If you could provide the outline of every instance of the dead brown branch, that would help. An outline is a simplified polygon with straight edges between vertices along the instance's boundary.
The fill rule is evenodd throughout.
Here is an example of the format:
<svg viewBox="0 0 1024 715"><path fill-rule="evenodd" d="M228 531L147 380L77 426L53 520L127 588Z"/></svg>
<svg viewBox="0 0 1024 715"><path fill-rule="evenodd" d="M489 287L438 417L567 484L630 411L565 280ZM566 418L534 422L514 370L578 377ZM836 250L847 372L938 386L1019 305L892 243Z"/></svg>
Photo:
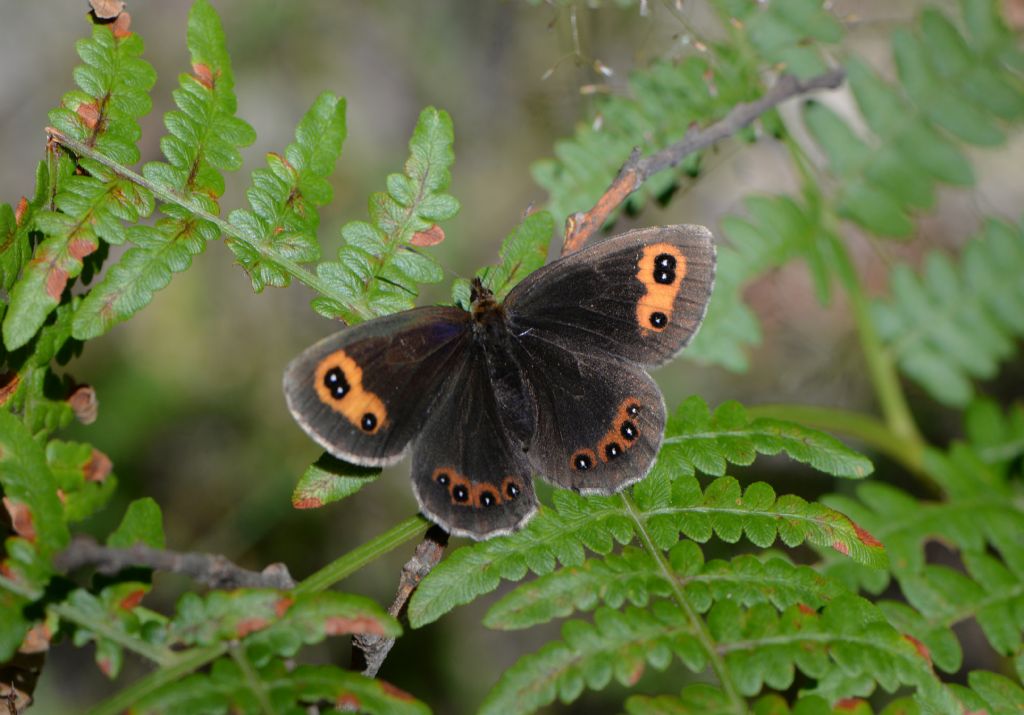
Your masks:
<svg viewBox="0 0 1024 715"><path fill-rule="evenodd" d="M562 251L562 256L577 250L603 226L613 212L652 175L664 169L677 165L688 156L736 133L770 109L788 99L822 89L834 89L843 83L846 73L840 68L836 68L804 81L789 75L783 75L767 93L755 101L738 104L721 120L704 129L691 128L681 140L652 155L642 157L636 149L620 170L610 186L590 210L573 214L567 219Z"/></svg>

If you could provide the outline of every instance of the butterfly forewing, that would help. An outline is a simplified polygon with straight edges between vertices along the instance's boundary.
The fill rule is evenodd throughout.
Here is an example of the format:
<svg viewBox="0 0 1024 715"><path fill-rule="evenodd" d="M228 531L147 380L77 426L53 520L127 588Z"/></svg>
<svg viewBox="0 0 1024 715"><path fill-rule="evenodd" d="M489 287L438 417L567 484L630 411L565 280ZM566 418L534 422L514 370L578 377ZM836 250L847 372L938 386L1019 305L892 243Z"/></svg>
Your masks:
<svg viewBox="0 0 1024 715"><path fill-rule="evenodd" d="M636 230L618 236L549 264L530 275L512 290L504 306L516 333L532 332L573 352L601 351L644 365L661 365L682 349L694 335L705 314L714 279L715 253L711 233L702 226L681 225Z"/></svg>
<svg viewBox="0 0 1024 715"><path fill-rule="evenodd" d="M451 533L478 539L510 533L523 525L536 510L536 499L531 479L531 469L521 449L512 443L504 428L482 356L472 355L443 387L443 393L413 449L412 481L415 494L423 512Z"/></svg>
<svg viewBox="0 0 1024 715"><path fill-rule="evenodd" d="M378 466L397 462L423 426L441 392L441 385L466 362L471 320L466 312L453 307L429 307L402 312L357 325L320 341L297 357L285 371L284 386L289 409L300 425L332 455L359 465Z"/></svg>

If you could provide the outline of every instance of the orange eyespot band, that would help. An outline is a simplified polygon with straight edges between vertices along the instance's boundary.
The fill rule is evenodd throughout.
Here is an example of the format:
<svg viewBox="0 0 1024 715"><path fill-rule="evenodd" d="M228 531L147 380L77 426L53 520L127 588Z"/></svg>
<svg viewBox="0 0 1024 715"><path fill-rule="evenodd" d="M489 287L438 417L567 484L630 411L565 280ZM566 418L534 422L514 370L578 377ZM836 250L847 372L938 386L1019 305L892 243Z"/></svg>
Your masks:
<svg viewBox="0 0 1024 715"><path fill-rule="evenodd" d="M687 272L687 261L680 249L670 243L658 243L645 247L638 262L637 279L643 284L645 291L638 301L636 312L637 321L642 333L661 332L670 324L675 301Z"/></svg>
<svg viewBox="0 0 1024 715"><path fill-rule="evenodd" d="M375 434L387 424L387 411L385 405L377 395L364 388L362 384L363 371L355 361L341 349L323 358L317 366L314 376L314 388L321 402L340 414L357 429L368 434Z"/></svg>

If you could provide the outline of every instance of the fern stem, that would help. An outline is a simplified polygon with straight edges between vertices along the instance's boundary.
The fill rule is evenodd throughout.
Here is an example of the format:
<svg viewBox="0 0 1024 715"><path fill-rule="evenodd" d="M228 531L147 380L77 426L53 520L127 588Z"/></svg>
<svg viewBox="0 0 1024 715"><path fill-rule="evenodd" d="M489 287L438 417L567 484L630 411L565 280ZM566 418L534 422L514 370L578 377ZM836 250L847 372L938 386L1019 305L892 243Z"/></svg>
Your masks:
<svg viewBox="0 0 1024 715"><path fill-rule="evenodd" d="M97 636L111 641L154 662L162 667L173 664L178 656L168 648L149 643L110 626L107 622L93 618L72 604L68 600L60 603L51 604L48 608L62 618L75 624L93 633Z"/></svg>
<svg viewBox="0 0 1024 715"><path fill-rule="evenodd" d="M388 552L409 541L422 535L430 525L422 516L416 515L401 522L391 529L339 558L303 580L292 592L297 595L322 591Z"/></svg>
<svg viewBox="0 0 1024 715"><path fill-rule="evenodd" d="M243 645L237 643L229 649L229 653L243 675L250 691L256 696L261 712L265 715L275 715L275 710L269 698L266 687L246 655Z"/></svg>
<svg viewBox="0 0 1024 715"><path fill-rule="evenodd" d="M265 247L252 240L231 223L205 210L195 202L172 189L150 180L113 160L92 148L66 135L54 128L48 127L45 132L56 142L79 155L87 157L101 164L123 178L150 191L164 202L182 207L196 216L217 226L226 237L246 244L263 257L279 265L297 280L323 295L334 299L344 304L348 304L348 297L336 293L330 285L292 260L268 251Z"/></svg>
<svg viewBox="0 0 1024 715"><path fill-rule="evenodd" d="M732 711L738 714L747 713L746 702L736 690L725 663L711 634L704 621L689 602L676 576L661 549L657 547L647 530L646 525L631 497L624 492L619 495L627 511L636 525L638 533L641 537L645 549L657 565L664 579L672 588L674 599L690 623L694 635L702 646L723 690L730 702Z"/></svg>
<svg viewBox="0 0 1024 715"><path fill-rule="evenodd" d="M214 660L228 651L228 644L218 643L211 646L192 649L184 652L174 662L151 673L88 711L86 715L121 715L139 700L163 687L184 677Z"/></svg>
<svg viewBox="0 0 1024 715"><path fill-rule="evenodd" d="M871 381L888 430L892 433L890 443L899 442L900 461L914 474L923 480L931 482L923 470L923 454L925 445L908 405L893 361L878 335L871 315L869 302L863 291L860 279L846 246L842 241L836 214L819 188L822 182L814 174L811 163L801 146L787 134L785 142L800 175L805 196L819 206L824 230L821 239L831 247L833 268L848 297Z"/></svg>
<svg viewBox="0 0 1024 715"><path fill-rule="evenodd" d="M343 556L307 578L293 590L296 595L324 590L384 554L422 534L429 525L423 517L416 515L400 523L391 529ZM170 663L139 680L89 711L87 715L119 715L127 710L140 699L206 665L230 651L228 644L221 642L208 647L192 648L175 657Z"/></svg>
<svg viewBox="0 0 1024 715"><path fill-rule="evenodd" d="M925 443L919 432L908 405L894 364L879 337L870 313L870 306L845 246L837 238L833 237L838 274L848 296L871 380L888 428L894 433L894 437L902 441L906 461L916 466L911 470L918 474L924 474L921 470Z"/></svg>

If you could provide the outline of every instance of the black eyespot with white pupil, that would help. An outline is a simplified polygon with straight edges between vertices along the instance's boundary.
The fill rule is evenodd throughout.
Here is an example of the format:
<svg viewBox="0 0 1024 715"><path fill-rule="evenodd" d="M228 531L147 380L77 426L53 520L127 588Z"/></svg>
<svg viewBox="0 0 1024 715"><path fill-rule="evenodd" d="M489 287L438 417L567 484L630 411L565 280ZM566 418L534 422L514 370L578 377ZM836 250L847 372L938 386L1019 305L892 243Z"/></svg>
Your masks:
<svg viewBox="0 0 1024 715"><path fill-rule="evenodd" d="M620 433L626 440L631 441L635 440L638 434L637 428L634 422L626 420L620 426Z"/></svg>
<svg viewBox="0 0 1024 715"><path fill-rule="evenodd" d="M635 417L639 415L640 411L640 407L637 403L633 403L627 406L627 412L630 416Z"/></svg>
<svg viewBox="0 0 1024 715"><path fill-rule="evenodd" d="M660 284L669 285L675 282L676 276L675 271L676 265L676 261L675 257L669 254L659 254L655 259L654 264L655 268L653 274L655 282Z"/></svg>
<svg viewBox="0 0 1024 715"><path fill-rule="evenodd" d="M667 325L668 319L665 313L657 311L650 313L650 323L655 328L662 328Z"/></svg>
<svg viewBox="0 0 1024 715"><path fill-rule="evenodd" d="M618 443L612 442L605 445L605 455L609 460L614 459L621 455L623 452L622 447Z"/></svg>
<svg viewBox="0 0 1024 715"><path fill-rule="evenodd" d="M520 490L517 485L509 482L506 486L506 493L509 499L515 499L520 494Z"/></svg>
<svg viewBox="0 0 1024 715"><path fill-rule="evenodd" d="M445 487L449 485L451 480L449 474L442 472L437 475L435 479L438 484Z"/></svg>
<svg viewBox="0 0 1024 715"><path fill-rule="evenodd" d="M466 502L469 498L469 493L468 488L464 485L458 484L452 490L452 496L455 501L460 502Z"/></svg>
<svg viewBox="0 0 1024 715"><path fill-rule="evenodd" d="M375 415L368 412L362 416L360 424L363 430L370 433L377 425L377 419Z"/></svg>
<svg viewBox="0 0 1024 715"><path fill-rule="evenodd" d="M341 368L336 366L329 369L324 376L324 384L331 396L335 399L341 399L350 391L350 385L346 379L344 372Z"/></svg>
<svg viewBox="0 0 1024 715"><path fill-rule="evenodd" d="M491 507L497 503L497 498L492 492L488 491L483 491L480 495L480 502L482 506L487 507Z"/></svg>
<svg viewBox="0 0 1024 715"><path fill-rule="evenodd" d="M577 453L573 459L573 464L576 469L580 471L585 471L589 469L593 466L593 461L591 457L584 453Z"/></svg>

